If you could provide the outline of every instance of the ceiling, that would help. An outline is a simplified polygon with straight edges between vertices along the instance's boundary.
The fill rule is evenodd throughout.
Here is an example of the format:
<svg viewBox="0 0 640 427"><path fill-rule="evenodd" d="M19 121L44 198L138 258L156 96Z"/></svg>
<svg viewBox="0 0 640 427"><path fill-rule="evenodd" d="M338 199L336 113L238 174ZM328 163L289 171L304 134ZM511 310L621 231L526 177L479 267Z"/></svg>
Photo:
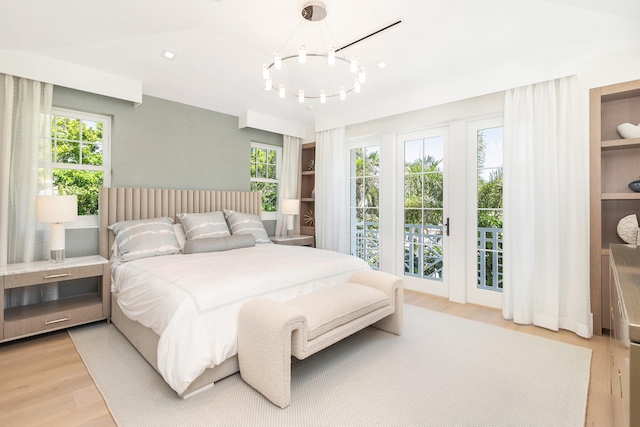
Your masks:
<svg viewBox="0 0 640 427"><path fill-rule="evenodd" d="M553 64L557 61L580 61L640 47L640 0L468 0L324 0L329 15L322 24L303 21L300 12L306 0L110 0L0 0L0 49L26 52L96 69L142 82L142 93L237 116L252 111L306 126L317 126L319 121L349 124L403 112L447 99L474 96L491 88L481 82L488 79L508 85L514 75L531 68L531 64ZM344 102L333 98L322 105L317 100L299 104L293 96L280 100L276 92L263 91L262 65L271 62L275 50L293 54L303 42L309 52L321 50L321 32L326 46L347 44L399 20L401 24L345 49L344 56L357 55L359 64L366 69L367 79L360 94L351 94ZM160 55L165 48L178 54L174 60L167 60ZM384 60L388 66L380 70L375 64Z"/></svg>

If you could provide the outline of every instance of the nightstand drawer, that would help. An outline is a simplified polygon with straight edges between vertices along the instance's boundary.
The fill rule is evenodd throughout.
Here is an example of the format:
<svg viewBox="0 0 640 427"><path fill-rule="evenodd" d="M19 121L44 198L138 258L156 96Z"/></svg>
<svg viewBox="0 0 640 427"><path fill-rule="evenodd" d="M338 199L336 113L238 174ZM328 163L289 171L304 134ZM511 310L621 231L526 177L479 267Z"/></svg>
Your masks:
<svg viewBox="0 0 640 427"><path fill-rule="evenodd" d="M101 298L96 294L51 301L44 303L7 309L5 311L4 336L5 340L52 330L64 328L105 318L103 314L103 306Z"/></svg>
<svg viewBox="0 0 640 427"><path fill-rule="evenodd" d="M95 264L86 266L74 267L65 267L50 269L30 273L7 275L4 279L4 288L7 289L26 286L78 279L87 277L102 276L103 264Z"/></svg>
<svg viewBox="0 0 640 427"><path fill-rule="evenodd" d="M299 246L306 246L315 247L314 236L306 235L295 235L293 236L274 236L270 237L273 243L282 245Z"/></svg>
<svg viewBox="0 0 640 427"><path fill-rule="evenodd" d="M307 239L298 239L292 240L290 244L296 246L312 246L313 244L313 237L311 237Z"/></svg>

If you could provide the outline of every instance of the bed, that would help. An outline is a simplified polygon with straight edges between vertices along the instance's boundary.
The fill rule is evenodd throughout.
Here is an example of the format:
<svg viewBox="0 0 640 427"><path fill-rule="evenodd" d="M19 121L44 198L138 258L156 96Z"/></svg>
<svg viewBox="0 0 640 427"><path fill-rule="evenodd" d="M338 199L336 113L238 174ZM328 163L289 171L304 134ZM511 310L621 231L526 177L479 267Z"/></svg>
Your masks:
<svg viewBox="0 0 640 427"><path fill-rule="evenodd" d="M369 268L365 262L352 256L305 247L274 245L269 242L242 245L230 250L204 251L190 254L177 253L157 256L143 256L123 262L116 240L114 225L167 217L178 225L181 217L184 223L196 215L180 215L227 211L260 216L261 198L260 193L227 191L142 189L138 188L101 188L100 196L99 254L112 261L112 322L178 394L185 398L212 386L214 382L238 372L237 349L237 313L241 305L252 298L265 296L282 301L325 287L346 282L355 271ZM240 236L219 239L187 240L184 250L191 244L209 241L219 242ZM183 226L174 226L177 233ZM260 241L258 234L252 241Z"/></svg>

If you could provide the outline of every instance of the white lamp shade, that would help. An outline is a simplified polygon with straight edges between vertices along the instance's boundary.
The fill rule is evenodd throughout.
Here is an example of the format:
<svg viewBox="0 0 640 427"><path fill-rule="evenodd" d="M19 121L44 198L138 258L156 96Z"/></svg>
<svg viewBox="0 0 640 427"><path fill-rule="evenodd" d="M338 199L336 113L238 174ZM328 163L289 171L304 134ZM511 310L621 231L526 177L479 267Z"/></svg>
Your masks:
<svg viewBox="0 0 640 427"><path fill-rule="evenodd" d="M300 200L296 199L283 199L282 202L282 214L291 215L298 215L300 211Z"/></svg>
<svg viewBox="0 0 640 427"><path fill-rule="evenodd" d="M72 222L77 220L77 195L41 195L37 197L36 203L37 219L38 222L53 223L57 223Z"/></svg>

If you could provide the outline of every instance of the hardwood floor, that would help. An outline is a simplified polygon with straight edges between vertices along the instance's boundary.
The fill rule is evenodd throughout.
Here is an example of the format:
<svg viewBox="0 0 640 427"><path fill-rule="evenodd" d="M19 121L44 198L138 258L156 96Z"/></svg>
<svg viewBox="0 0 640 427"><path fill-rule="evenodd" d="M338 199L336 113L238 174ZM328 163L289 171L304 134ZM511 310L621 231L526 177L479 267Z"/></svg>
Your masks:
<svg viewBox="0 0 640 427"><path fill-rule="evenodd" d="M116 426L101 395L89 375L66 331L61 331L8 343L0 344L0 426ZM609 336L594 336L588 340L566 331L555 332L536 327L517 325L503 319L499 310L475 305L454 303L442 298L406 290L404 302L437 311L556 340L592 349L591 373L586 420L586 426L609 427L612 423L609 378Z"/></svg>
<svg viewBox="0 0 640 427"><path fill-rule="evenodd" d="M58 331L47 334L6 343L0 345L0 426L116 426L100 393L97 389L66 331Z"/></svg>

